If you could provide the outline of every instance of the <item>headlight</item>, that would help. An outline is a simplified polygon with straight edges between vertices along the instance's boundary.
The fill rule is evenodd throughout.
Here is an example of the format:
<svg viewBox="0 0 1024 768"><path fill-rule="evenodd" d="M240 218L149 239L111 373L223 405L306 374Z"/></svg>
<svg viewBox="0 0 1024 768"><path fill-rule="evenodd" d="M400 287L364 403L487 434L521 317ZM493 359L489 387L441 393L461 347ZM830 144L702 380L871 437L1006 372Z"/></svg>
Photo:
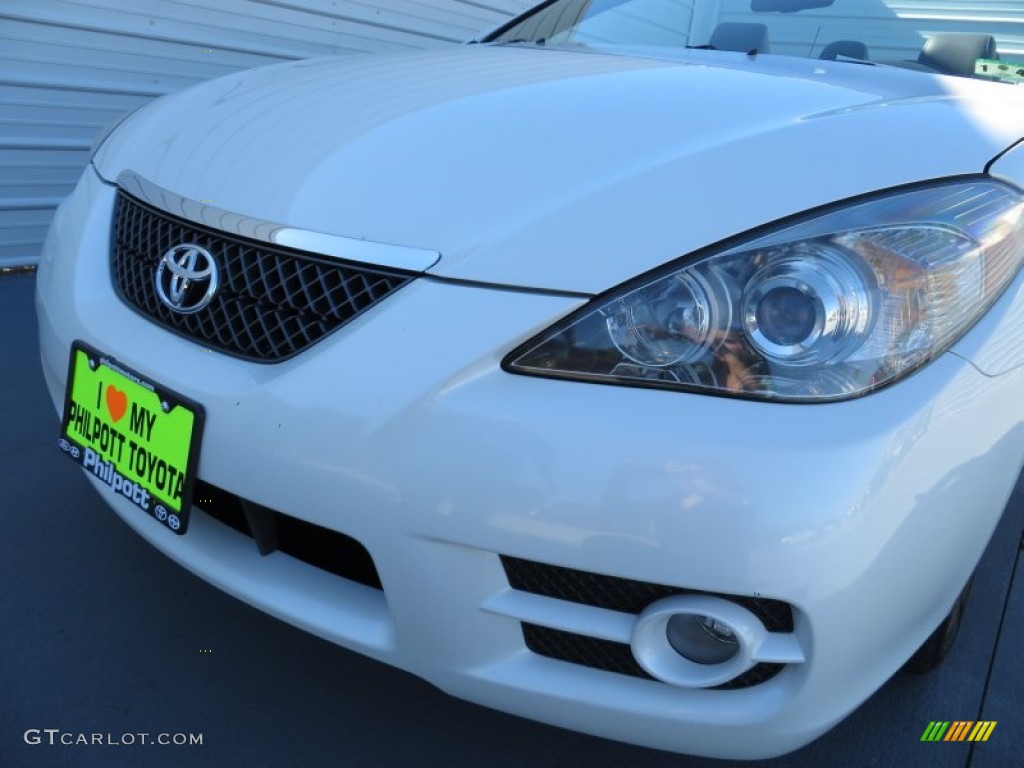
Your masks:
<svg viewBox="0 0 1024 768"><path fill-rule="evenodd" d="M836 400L860 395L900 378L945 351L987 310L1016 274L1024 257L1024 194L995 181L976 179L937 184L855 202L774 230L726 249L681 260L608 292L511 353L502 364L512 372L601 382L731 394L784 401Z"/></svg>

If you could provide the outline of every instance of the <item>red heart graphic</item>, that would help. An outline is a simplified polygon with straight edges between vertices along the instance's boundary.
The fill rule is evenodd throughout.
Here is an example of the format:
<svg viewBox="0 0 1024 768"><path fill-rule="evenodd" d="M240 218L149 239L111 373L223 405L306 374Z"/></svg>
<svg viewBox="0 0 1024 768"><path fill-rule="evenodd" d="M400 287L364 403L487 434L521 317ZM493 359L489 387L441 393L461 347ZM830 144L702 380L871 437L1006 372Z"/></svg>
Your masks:
<svg viewBox="0 0 1024 768"><path fill-rule="evenodd" d="M117 390L113 385L109 385L106 389L105 395L107 407L113 422L119 421L125 415L128 404L127 394L123 391Z"/></svg>

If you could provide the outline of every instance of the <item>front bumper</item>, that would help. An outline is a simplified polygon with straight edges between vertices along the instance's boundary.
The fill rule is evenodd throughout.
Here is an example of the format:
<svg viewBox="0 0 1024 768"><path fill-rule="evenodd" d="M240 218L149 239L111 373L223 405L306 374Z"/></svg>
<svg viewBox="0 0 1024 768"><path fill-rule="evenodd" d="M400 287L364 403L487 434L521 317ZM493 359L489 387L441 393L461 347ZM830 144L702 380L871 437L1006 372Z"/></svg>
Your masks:
<svg viewBox="0 0 1024 768"><path fill-rule="evenodd" d="M580 304L579 299L417 280L296 358L270 367L221 356L154 326L116 299L107 269L113 190L90 170L56 216L40 264L37 298L43 368L54 403L62 403L70 341L78 337L206 407L199 477L241 497L357 539L374 558L382 591L325 573L279 552L261 558L252 541L195 510L189 534L178 538L125 501L99 491L125 521L162 551L217 586L265 611L341 645L405 669L462 698L569 728L658 748L723 757L768 757L797 748L837 723L895 672L945 615L984 550L1019 471L1024 453L1022 369L987 378L958 356L947 354L904 381L860 400L816 406L785 405L511 376L498 367L503 354ZM738 690L689 689L547 658L526 650L521 622L573 616L576 628L599 627L608 615L580 613L576 603L516 601L501 561L503 555L600 574L710 592L785 601L794 608L794 635L803 657L766 682Z"/></svg>

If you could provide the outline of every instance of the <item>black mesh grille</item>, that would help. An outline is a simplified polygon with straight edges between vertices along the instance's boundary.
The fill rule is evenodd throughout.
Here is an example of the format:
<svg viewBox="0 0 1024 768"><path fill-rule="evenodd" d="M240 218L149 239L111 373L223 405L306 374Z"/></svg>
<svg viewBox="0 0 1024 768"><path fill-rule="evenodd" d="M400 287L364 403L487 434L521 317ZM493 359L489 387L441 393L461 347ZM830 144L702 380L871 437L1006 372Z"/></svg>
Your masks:
<svg viewBox="0 0 1024 768"><path fill-rule="evenodd" d="M714 594L705 592L610 576L506 556L501 556L510 586L522 591L591 606L633 614L638 614L654 601L676 594ZM531 624L523 622L525 644L533 652L547 657L594 668L648 679L652 679L635 660L629 645ZM793 615L789 604L777 600L726 595L715 595L732 601L748 609L758 617L770 632L793 632ZM761 663L756 665L742 675L722 685L717 689L736 689L749 687L770 679L783 669L785 665Z"/></svg>
<svg viewBox="0 0 1024 768"><path fill-rule="evenodd" d="M546 657L606 671L647 679L654 680L637 662L629 645L523 622L522 626L526 645L533 652ZM762 663L756 665L741 675L713 689L718 690L731 690L747 688L770 679L783 669L784 665Z"/></svg>
<svg viewBox="0 0 1024 768"><path fill-rule="evenodd" d="M636 661L630 647L626 644L564 631L524 622L522 626L526 645L533 652L547 657L589 667L647 679L653 679Z"/></svg>
<svg viewBox="0 0 1024 768"><path fill-rule="evenodd" d="M289 358L361 313L415 277L412 273L337 261L223 233L178 218L154 209L119 191L116 206L113 237L112 276L116 290L127 303L148 318L207 347L255 361L276 362ZM219 269L220 285L211 303L194 314L177 314L159 300L155 286L155 275L159 260L170 248L185 243L198 245L211 253Z"/></svg>
<svg viewBox="0 0 1024 768"><path fill-rule="evenodd" d="M627 613L638 614L654 601L676 594L712 594L705 592L598 574L506 556L501 557L511 587L519 590L564 600ZM792 612L788 604L778 600L732 596L722 596L748 609L758 617L770 632L793 632Z"/></svg>

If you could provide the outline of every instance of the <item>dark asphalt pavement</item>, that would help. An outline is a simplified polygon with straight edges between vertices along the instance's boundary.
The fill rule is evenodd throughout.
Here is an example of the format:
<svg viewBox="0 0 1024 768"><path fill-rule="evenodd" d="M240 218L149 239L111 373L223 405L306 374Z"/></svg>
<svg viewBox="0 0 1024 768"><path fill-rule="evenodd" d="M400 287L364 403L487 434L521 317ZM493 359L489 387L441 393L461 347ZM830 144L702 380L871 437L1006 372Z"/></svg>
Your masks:
<svg viewBox="0 0 1024 768"><path fill-rule="evenodd" d="M740 764L690 758L615 743L538 724L455 700L413 677L334 646L266 616L212 588L162 556L125 526L88 486L80 470L56 449L57 417L45 391L39 367L32 297L33 276L0 276L0 325L5 331L0 376L0 513L5 532L0 542L0 576L6 585L0 621L0 768L47 766L247 766L467 766L722 767ZM1024 517L1024 491L1019 484L978 572L960 639L943 668L925 679L898 675L834 731L791 756L756 764L768 768L886 766L1007 768L1024 764L1024 568L1020 548ZM24 732L48 727L75 734L151 734L202 734L202 745L72 745L26 744ZM919 738L930 720L998 720L987 743L922 743Z"/></svg>

